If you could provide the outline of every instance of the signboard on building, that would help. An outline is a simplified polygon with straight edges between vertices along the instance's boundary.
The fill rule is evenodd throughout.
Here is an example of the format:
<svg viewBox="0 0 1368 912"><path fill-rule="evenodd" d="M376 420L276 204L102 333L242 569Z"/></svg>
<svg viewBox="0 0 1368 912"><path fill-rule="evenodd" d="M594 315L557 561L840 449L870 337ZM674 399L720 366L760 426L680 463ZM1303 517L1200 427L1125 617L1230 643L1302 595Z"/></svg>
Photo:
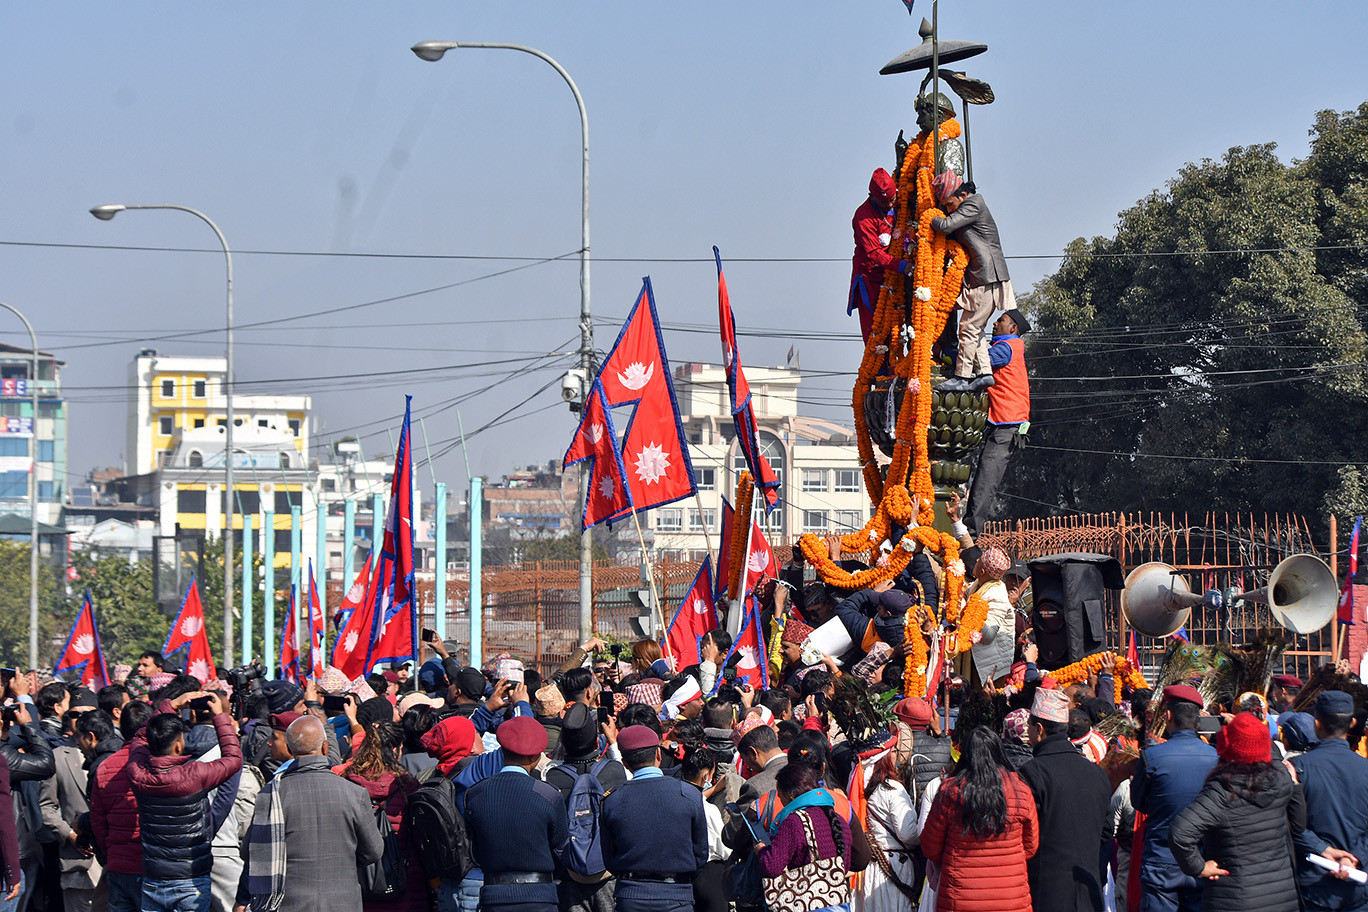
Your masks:
<svg viewBox="0 0 1368 912"><path fill-rule="evenodd" d="M8 435L33 436L33 419L29 417L6 417L0 419L0 434Z"/></svg>
<svg viewBox="0 0 1368 912"><path fill-rule="evenodd" d="M26 396L30 395L29 381L24 378L6 378L0 381L0 396L7 397Z"/></svg>

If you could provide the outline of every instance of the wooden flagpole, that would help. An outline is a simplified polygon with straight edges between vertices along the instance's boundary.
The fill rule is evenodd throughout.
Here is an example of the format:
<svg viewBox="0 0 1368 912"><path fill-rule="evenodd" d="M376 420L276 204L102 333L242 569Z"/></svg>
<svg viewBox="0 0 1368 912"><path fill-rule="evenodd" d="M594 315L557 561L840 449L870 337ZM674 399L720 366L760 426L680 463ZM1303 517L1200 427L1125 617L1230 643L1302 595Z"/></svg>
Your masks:
<svg viewBox="0 0 1368 912"><path fill-rule="evenodd" d="M642 550L643 559L647 568L653 600L659 612L662 623L662 643L666 658L671 660L673 666L673 658L668 639L668 621L666 617L664 605L660 600L654 575L653 564L649 552L644 541L644 536L637 512L633 508L632 516Z"/></svg>

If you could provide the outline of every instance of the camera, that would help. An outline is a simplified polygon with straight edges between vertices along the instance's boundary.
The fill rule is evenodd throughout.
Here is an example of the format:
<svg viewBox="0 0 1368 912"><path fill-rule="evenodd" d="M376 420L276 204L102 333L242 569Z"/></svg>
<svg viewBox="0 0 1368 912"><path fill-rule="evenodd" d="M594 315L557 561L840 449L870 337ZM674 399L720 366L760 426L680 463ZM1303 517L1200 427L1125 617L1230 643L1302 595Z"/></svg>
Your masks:
<svg viewBox="0 0 1368 912"><path fill-rule="evenodd" d="M584 370L577 368L572 368L566 372L561 381L561 394L564 401L572 404L572 409L577 410L576 406L582 401L587 376Z"/></svg>
<svg viewBox="0 0 1368 912"><path fill-rule="evenodd" d="M265 669L260 663L254 662L249 664L236 667L227 671L225 677L227 683L231 685L235 692L240 688L244 688L251 694L256 695L262 693L262 683L265 678Z"/></svg>

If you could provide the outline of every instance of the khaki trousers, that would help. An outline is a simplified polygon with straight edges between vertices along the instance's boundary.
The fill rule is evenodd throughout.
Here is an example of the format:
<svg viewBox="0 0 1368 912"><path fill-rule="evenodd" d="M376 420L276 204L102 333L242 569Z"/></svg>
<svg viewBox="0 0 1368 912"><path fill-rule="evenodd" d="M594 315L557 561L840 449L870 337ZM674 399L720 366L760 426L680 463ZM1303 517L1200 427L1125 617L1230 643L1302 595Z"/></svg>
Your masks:
<svg viewBox="0 0 1368 912"><path fill-rule="evenodd" d="M966 378L992 374L988 351L989 343L984 331L994 313L1013 309L1017 306L1010 280L973 287L964 285L955 305L960 309L958 332L958 353L954 376Z"/></svg>

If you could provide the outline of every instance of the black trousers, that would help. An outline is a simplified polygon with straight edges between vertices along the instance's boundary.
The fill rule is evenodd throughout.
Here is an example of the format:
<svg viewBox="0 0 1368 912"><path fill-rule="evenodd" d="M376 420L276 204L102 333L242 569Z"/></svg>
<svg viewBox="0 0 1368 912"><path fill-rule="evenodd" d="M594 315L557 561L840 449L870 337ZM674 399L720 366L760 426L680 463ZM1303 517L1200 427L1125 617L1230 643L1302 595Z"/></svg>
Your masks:
<svg viewBox="0 0 1368 912"><path fill-rule="evenodd" d="M981 532L999 487L1007 469L1019 425L1015 424L988 425L978 464L974 474L965 513L964 521L971 534L976 538Z"/></svg>

